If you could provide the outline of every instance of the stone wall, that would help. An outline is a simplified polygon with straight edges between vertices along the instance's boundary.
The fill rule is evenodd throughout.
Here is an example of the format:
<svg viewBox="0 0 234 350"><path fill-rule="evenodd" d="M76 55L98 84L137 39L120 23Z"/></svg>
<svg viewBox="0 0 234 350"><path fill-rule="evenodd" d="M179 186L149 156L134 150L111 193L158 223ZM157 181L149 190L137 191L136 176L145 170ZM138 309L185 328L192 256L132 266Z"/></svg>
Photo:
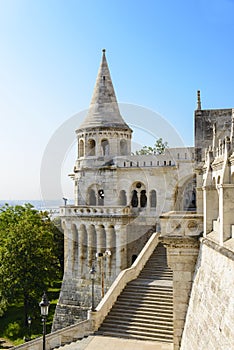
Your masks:
<svg viewBox="0 0 234 350"><path fill-rule="evenodd" d="M181 350L227 350L234 349L234 340L233 336L234 322L234 304L233 297L234 277L233 273L234 267L234 253L222 247L207 239L202 239L201 247L195 273L193 286L182 339Z"/></svg>
<svg viewBox="0 0 234 350"><path fill-rule="evenodd" d="M217 140L222 139L226 136L230 134L231 126L231 122L233 110L231 109L216 109L212 110L196 110L195 113L195 160L198 162L204 161L205 149L212 145L214 133L214 126L215 124L216 138Z"/></svg>

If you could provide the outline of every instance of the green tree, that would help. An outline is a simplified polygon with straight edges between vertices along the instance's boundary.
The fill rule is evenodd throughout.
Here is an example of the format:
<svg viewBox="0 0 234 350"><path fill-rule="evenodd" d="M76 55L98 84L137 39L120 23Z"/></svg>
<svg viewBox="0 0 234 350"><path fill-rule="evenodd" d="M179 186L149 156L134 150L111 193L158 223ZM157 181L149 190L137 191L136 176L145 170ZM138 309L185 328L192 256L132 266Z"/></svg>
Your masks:
<svg viewBox="0 0 234 350"><path fill-rule="evenodd" d="M168 148L168 142L163 142L162 138L158 138L160 139L157 139L153 147L147 146L143 146L143 148L135 152L135 155L149 155L162 154L164 153L166 148Z"/></svg>
<svg viewBox="0 0 234 350"><path fill-rule="evenodd" d="M25 324L27 324L28 311L29 305L37 303L43 291L47 289L51 283L57 278L61 278L61 273L59 261L56 255L57 249L54 239L55 232L57 233L54 226L49 217L47 212L40 212L35 209L29 204L13 207L6 205L0 211L0 307L18 301L23 301L24 305Z"/></svg>

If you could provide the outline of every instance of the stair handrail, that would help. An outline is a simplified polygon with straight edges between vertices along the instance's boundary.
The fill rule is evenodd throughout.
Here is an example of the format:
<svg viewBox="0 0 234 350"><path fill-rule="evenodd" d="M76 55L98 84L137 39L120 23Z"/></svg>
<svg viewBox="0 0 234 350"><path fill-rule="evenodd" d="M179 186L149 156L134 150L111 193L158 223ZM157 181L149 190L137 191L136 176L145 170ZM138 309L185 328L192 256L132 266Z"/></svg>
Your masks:
<svg viewBox="0 0 234 350"><path fill-rule="evenodd" d="M159 232L154 232L151 236L138 256L134 263L128 268L120 272L116 279L114 281L111 286L98 305L95 311L88 310L88 318L91 322L93 331L96 331L100 326L111 309L122 291L126 286L129 282L138 277L143 268L157 246L159 242L159 238L160 234Z"/></svg>
<svg viewBox="0 0 234 350"><path fill-rule="evenodd" d="M88 335L92 333L91 324L90 320L85 320L76 324L68 326L59 330L53 332L46 335L46 349L51 350L67 344L71 343ZM39 337L32 340L17 346L13 346L10 350L41 350L42 346L42 337Z"/></svg>

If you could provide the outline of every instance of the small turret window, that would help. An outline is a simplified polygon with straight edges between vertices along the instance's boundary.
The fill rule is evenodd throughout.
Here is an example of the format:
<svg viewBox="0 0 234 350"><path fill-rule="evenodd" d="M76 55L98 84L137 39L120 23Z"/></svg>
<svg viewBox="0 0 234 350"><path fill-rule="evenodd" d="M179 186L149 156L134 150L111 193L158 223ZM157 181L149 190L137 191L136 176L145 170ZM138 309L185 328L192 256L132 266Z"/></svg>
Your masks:
<svg viewBox="0 0 234 350"><path fill-rule="evenodd" d="M132 207L138 207L138 199L137 192L138 191L134 190L132 192L132 198L131 203Z"/></svg>
<svg viewBox="0 0 234 350"><path fill-rule="evenodd" d="M156 208L157 201L156 192L157 191L153 190L150 192L150 207L152 208Z"/></svg>
<svg viewBox="0 0 234 350"><path fill-rule="evenodd" d="M104 157L105 156L109 155L109 143L107 139L103 139L101 142L102 153Z"/></svg>
<svg viewBox="0 0 234 350"><path fill-rule="evenodd" d="M78 151L79 157L84 157L84 142L85 141L81 140L79 142L79 153Z"/></svg>
<svg viewBox="0 0 234 350"><path fill-rule="evenodd" d="M88 142L88 155L91 156L95 156L95 147L96 145L95 140L91 139L89 139Z"/></svg>
<svg viewBox="0 0 234 350"><path fill-rule="evenodd" d="M104 191L105 190L101 189L99 190L98 191L98 205L103 206L104 204Z"/></svg>
<svg viewBox="0 0 234 350"><path fill-rule="evenodd" d="M127 144L126 140L122 139L120 142L120 154L123 155L127 155Z"/></svg>
<svg viewBox="0 0 234 350"><path fill-rule="evenodd" d="M142 207L146 207L147 203L147 199L146 192L145 190L142 190L140 194L140 206Z"/></svg>

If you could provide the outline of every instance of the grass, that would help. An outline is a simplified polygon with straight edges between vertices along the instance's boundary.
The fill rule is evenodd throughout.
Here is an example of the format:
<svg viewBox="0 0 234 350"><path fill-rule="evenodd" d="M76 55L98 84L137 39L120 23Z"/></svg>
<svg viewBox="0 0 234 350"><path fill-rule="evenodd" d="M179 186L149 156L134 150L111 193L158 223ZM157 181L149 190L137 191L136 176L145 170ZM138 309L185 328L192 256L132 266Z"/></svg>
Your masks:
<svg viewBox="0 0 234 350"><path fill-rule="evenodd" d="M29 328L24 325L24 312L23 303L19 303L10 305L7 310L1 318L0 316L0 337L8 340L15 345L18 345L25 342L25 338L29 338ZM51 330L55 308L58 300L61 284L61 282L55 282L53 288L49 288L47 292L48 299L50 300L49 314L47 320L46 326L48 334ZM38 305L34 305L34 308L29 311L29 313L32 319L31 328L31 339L38 337L42 335L42 323L40 313L40 309ZM1 350L1 344L0 347Z"/></svg>

